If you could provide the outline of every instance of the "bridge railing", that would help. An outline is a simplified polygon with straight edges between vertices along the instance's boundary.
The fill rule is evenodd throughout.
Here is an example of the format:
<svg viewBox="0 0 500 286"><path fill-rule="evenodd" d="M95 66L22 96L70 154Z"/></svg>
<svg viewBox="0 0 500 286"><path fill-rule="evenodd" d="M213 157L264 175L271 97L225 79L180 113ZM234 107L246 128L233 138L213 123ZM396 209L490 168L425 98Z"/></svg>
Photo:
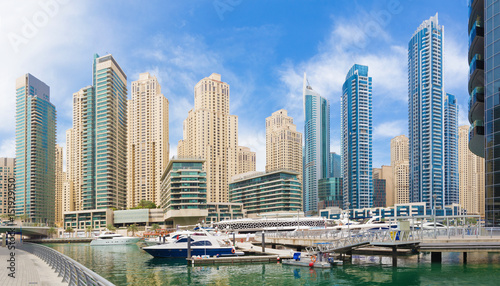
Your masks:
<svg viewBox="0 0 500 286"><path fill-rule="evenodd" d="M27 242L15 246L21 249L37 256L44 261L56 271L59 275L63 277L63 281L68 283L71 286L75 285L80 286L84 285L87 286L114 286L114 284L74 260L59 252L49 247L42 245L31 243L25 243Z"/></svg>

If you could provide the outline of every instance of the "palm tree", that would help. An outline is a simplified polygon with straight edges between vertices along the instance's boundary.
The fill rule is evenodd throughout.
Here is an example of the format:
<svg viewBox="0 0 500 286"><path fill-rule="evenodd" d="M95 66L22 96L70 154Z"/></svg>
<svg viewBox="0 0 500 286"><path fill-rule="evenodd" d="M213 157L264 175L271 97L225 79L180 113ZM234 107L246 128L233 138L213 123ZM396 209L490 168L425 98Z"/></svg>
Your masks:
<svg viewBox="0 0 500 286"><path fill-rule="evenodd" d="M105 227L110 231L114 231L117 229L111 224L109 224Z"/></svg>
<svg viewBox="0 0 500 286"><path fill-rule="evenodd" d="M70 237L71 237L71 233L74 233L74 229L71 227L67 227L65 231L65 232L70 233Z"/></svg>
<svg viewBox="0 0 500 286"><path fill-rule="evenodd" d="M87 226L86 229L86 233L88 233L89 238L91 235L92 230L93 230L92 226Z"/></svg>
<svg viewBox="0 0 500 286"><path fill-rule="evenodd" d="M134 236L136 231L138 230L136 225L135 224L129 225L127 228L127 236L129 231L132 232L132 236Z"/></svg>
<svg viewBox="0 0 500 286"><path fill-rule="evenodd" d="M52 235L57 234L57 232L58 232L56 228L52 227L47 231L47 233L52 239L53 237L54 236Z"/></svg>
<svg viewBox="0 0 500 286"><path fill-rule="evenodd" d="M152 224L151 229L153 231L155 231L161 228L160 227L159 225L155 223L156 224Z"/></svg>

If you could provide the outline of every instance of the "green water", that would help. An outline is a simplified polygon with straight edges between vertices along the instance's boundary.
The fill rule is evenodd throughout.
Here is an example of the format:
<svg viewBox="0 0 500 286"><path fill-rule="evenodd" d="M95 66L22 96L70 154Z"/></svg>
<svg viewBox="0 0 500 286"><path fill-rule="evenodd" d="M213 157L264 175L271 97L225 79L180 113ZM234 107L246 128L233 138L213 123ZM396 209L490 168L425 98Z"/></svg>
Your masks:
<svg viewBox="0 0 500 286"><path fill-rule="evenodd" d="M354 256L352 264L326 269L314 269L276 264L225 265L218 266L188 267L185 260L157 259L152 257L135 245L90 247L90 244L47 244L51 247L76 260L117 285L302 285L500 285L500 253L483 253L479 254L469 253L467 265L463 265L461 259L461 253L443 253L443 264L431 264L430 259L430 254L421 254L417 256L399 258L397 270L392 267L392 261L389 257L371 256Z"/></svg>

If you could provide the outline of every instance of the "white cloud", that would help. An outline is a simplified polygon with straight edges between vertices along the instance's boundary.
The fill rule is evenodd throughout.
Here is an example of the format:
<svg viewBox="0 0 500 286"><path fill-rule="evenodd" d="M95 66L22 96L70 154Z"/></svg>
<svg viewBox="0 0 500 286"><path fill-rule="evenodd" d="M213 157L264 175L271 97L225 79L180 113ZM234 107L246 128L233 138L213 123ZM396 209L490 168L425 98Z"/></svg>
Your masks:
<svg viewBox="0 0 500 286"><path fill-rule="evenodd" d="M405 133L407 128L407 121L403 120L398 120L394 121L388 121L380 124L374 127L374 133L373 131L374 140L386 138L392 138L401 135Z"/></svg>

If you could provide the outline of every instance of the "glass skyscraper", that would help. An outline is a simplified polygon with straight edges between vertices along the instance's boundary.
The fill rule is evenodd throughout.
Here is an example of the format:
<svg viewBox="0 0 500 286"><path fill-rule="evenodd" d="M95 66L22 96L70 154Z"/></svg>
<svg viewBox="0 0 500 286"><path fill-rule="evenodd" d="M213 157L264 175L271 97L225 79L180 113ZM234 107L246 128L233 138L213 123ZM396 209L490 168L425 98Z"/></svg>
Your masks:
<svg viewBox="0 0 500 286"><path fill-rule="evenodd" d="M458 204L459 202L459 189L458 166L458 105L455 96L447 93L446 96L444 106L444 149L445 153L444 157L445 161L445 180L444 185L445 205Z"/></svg>
<svg viewBox="0 0 500 286"><path fill-rule="evenodd" d="M50 101L50 87L29 73L16 80L16 163L15 167L16 189L16 203L15 210L17 215L25 216L27 221L38 223L46 223L53 224L55 219L54 203L55 199L55 163L56 141L56 108Z"/></svg>
<svg viewBox="0 0 500 286"><path fill-rule="evenodd" d="M342 170L343 186L344 206L351 208L372 208L373 202L372 160L372 78L368 76L368 67L356 64L348 71L343 87L341 106L341 130Z"/></svg>
<svg viewBox="0 0 500 286"><path fill-rule="evenodd" d="M341 155L334 153L336 152L331 152L329 158L329 177L332 178L340 178L342 177L341 170Z"/></svg>
<svg viewBox="0 0 500 286"><path fill-rule="evenodd" d="M408 88L409 114L409 161L410 167L409 182L410 202L426 202L428 210L434 206L444 208L444 146L442 64L442 43L443 27L438 24L438 14L423 22L414 33L408 45L408 76L409 84Z"/></svg>
<svg viewBox="0 0 500 286"><path fill-rule="evenodd" d="M500 36L500 23L498 19L500 15L500 0L470 0L469 5L469 93L469 120L471 124L469 132L469 149L475 154L485 158L485 221L487 226L500 226L500 72Z"/></svg>
<svg viewBox="0 0 500 286"><path fill-rule="evenodd" d="M304 75L303 91L304 103L304 112L305 116L304 125L304 137L305 143L304 147L303 174L303 185L304 207L304 212L310 214L318 211L318 179L327 178L329 174L330 134L330 108L328 100L322 97L309 85L305 73Z"/></svg>
<svg viewBox="0 0 500 286"><path fill-rule="evenodd" d="M93 85L83 88L74 94L73 119L73 128L71 143L67 147L69 153L74 154L74 159L67 162L68 177L74 185L75 210L87 210L113 208L126 209L127 141L127 77L118 64L110 54L102 57L96 54L93 63Z"/></svg>

